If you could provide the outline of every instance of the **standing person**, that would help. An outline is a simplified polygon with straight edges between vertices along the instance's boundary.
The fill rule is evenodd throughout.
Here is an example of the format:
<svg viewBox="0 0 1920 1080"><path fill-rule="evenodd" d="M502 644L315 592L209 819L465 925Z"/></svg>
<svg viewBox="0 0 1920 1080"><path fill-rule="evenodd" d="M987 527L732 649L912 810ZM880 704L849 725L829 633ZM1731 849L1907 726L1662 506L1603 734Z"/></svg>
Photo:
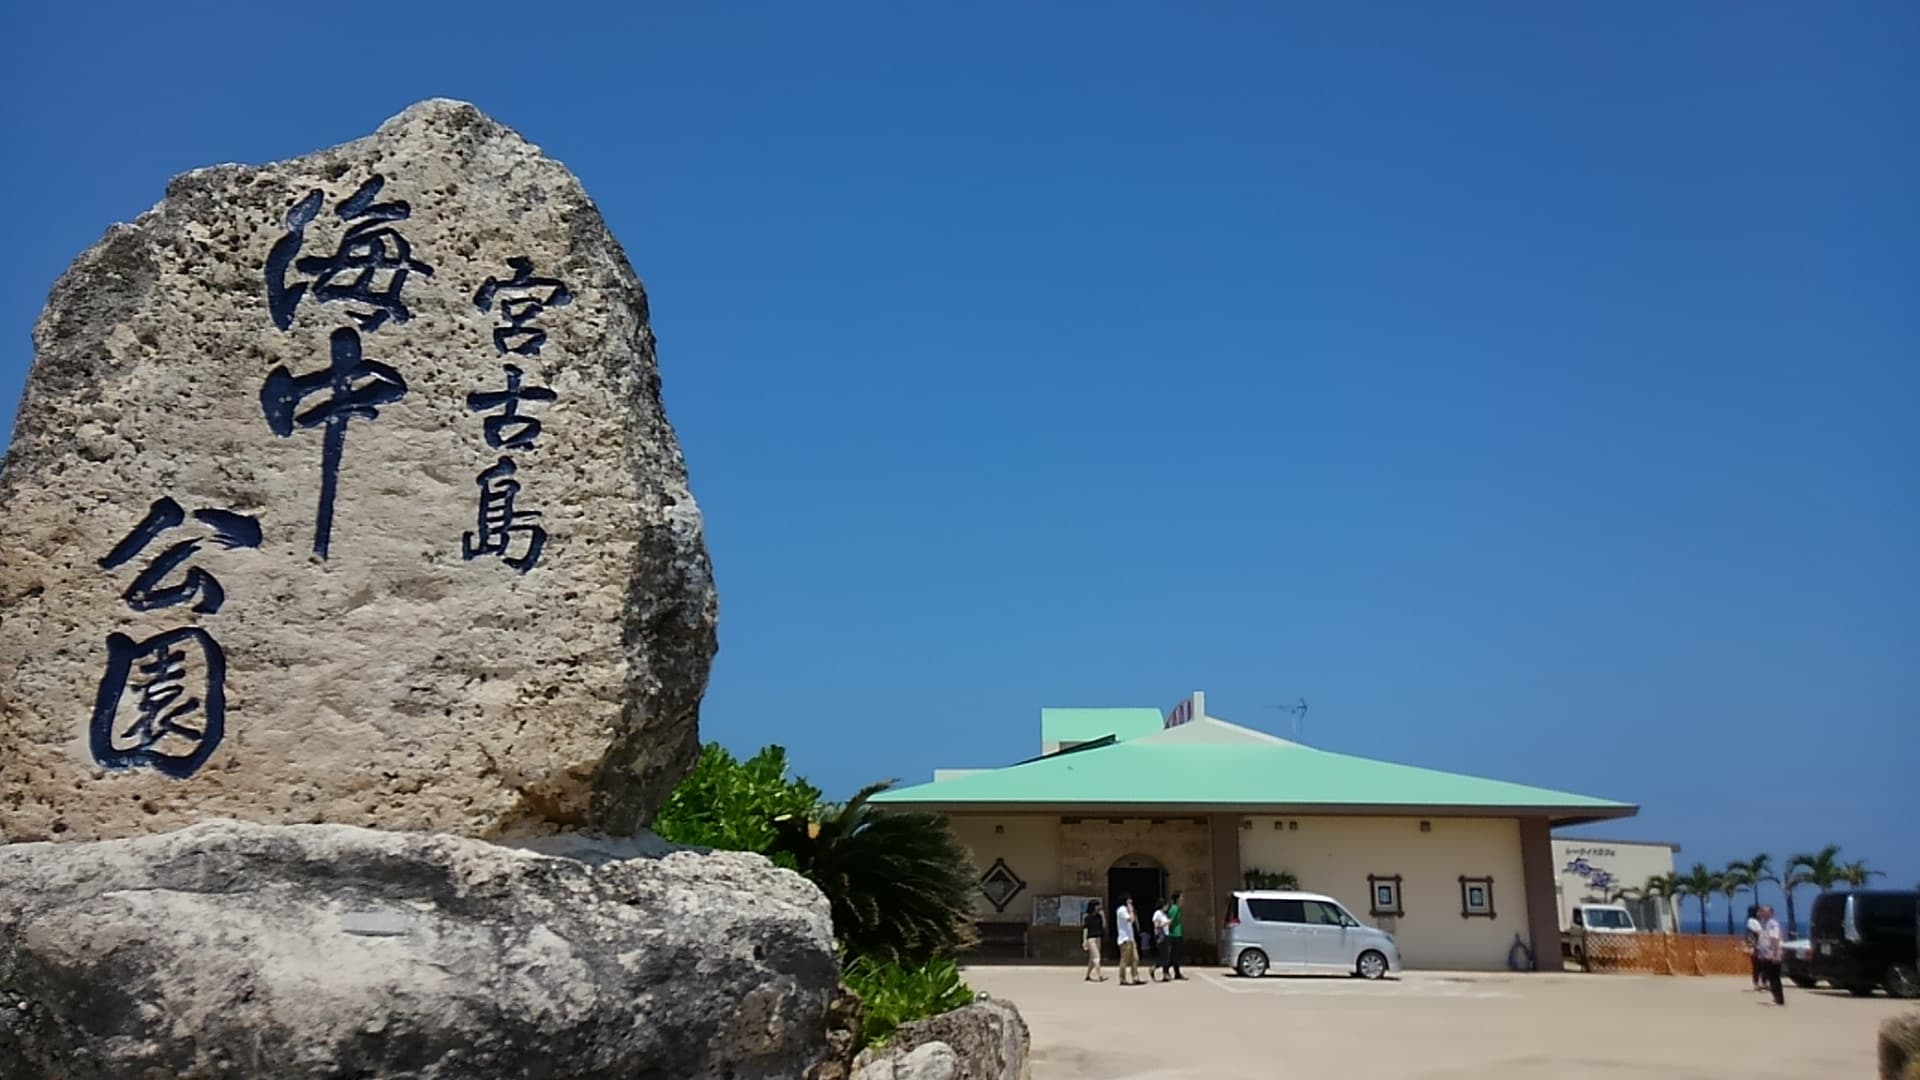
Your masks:
<svg viewBox="0 0 1920 1080"><path fill-rule="evenodd" d="M1092 899L1087 903L1083 915L1083 947L1087 957L1086 981L1107 981L1102 969L1102 951L1105 934L1105 920L1099 899Z"/></svg>
<svg viewBox="0 0 1920 1080"><path fill-rule="evenodd" d="M1173 978L1184 981L1185 977L1181 970L1184 944L1181 905L1182 892L1176 890L1167 909L1169 920L1168 934L1171 948L1171 973Z"/></svg>
<svg viewBox="0 0 1920 1080"><path fill-rule="evenodd" d="M1782 967L1783 951L1782 932L1770 906L1760 905L1757 915L1760 924L1755 947L1755 957L1772 995L1773 1005L1785 1006L1782 984Z"/></svg>
<svg viewBox="0 0 1920 1080"><path fill-rule="evenodd" d="M1150 977L1162 981L1171 981L1172 948L1170 935L1171 919L1164 902L1159 902L1152 915L1152 929L1156 952L1155 962Z"/></svg>
<svg viewBox="0 0 1920 1080"><path fill-rule="evenodd" d="M1138 979L1138 965L1139 961L1137 932L1135 922L1136 916L1131 898L1128 894L1122 893L1119 898L1114 917L1117 944L1119 949L1119 980L1121 985L1143 985L1142 981Z"/></svg>
<svg viewBox="0 0 1920 1080"><path fill-rule="evenodd" d="M1750 959L1752 988L1756 991L1765 992L1767 988L1761 968L1760 958L1756 950L1757 941L1762 928L1758 915L1760 909L1758 904L1750 905L1747 915L1745 943L1746 949L1750 955Z"/></svg>

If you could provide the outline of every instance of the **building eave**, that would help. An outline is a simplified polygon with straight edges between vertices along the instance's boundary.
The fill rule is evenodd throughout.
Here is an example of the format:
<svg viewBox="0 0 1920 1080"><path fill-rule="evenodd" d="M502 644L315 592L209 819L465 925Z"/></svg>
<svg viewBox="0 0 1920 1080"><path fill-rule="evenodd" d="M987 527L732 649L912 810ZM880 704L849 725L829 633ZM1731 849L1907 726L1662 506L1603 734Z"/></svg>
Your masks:
<svg viewBox="0 0 1920 1080"><path fill-rule="evenodd" d="M956 801L933 799L922 801L895 798L875 805L883 809L897 807L952 816L980 816L1033 814L1096 818L1110 817L1147 818L1225 814L1244 816L1353 816L1427 818L1468 817L1476 818L1548 818L1554 828L1636 816L1640 808L1631 804L1597 806L1507 805L1452 805L1313 803L1080 802Z"/></svg>

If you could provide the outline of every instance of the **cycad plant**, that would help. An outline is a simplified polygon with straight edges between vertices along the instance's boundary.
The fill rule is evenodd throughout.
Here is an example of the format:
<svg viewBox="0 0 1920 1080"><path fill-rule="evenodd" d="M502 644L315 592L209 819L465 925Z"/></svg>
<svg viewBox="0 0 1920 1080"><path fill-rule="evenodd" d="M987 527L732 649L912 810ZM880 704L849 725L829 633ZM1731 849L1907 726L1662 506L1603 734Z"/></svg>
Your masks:
<svg viewBox="0 0 1920 1080"><path fill-rule="evenodd" d="M840 807L824 807L820 815L788 814L776 818L774 850L791 858L794 868L815 883L829 899L836 936L849 957L869 956L910 964L937 956L951 956L970 943L974 883L971 859L953 836L943 816L921 812L881 810L870 805L870 798L893 785L888 781L868 786Z"/></svg>

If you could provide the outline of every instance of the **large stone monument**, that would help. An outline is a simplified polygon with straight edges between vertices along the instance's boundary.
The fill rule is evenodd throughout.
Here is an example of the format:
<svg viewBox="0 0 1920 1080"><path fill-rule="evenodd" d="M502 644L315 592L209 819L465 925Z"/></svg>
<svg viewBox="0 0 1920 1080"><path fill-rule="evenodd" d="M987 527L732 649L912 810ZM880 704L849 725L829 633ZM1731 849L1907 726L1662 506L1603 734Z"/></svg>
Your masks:
<svg viewBox="0 0 1920 1080"><path fill-rule="evenodd" d="M714 647L715 601L698 517L665 415L641 285L578 183L563 167L470 106L437 100L411 108L368 138L283 164L215 167L179 177L155 210L111 231L61 279L35 332L36 357L0 481L0 696L0 1076L10 1080L116 1080L123 1077L451 1080L479 1077L786 1080L822 1064L838 974L827 901L810 883L756 855L680 852L635 835L697 754L696 714Z"/></svg>
<svg viewBox="0 0 1920 1080"><path fill-rule="evenodd" d="M36 356L0 481L0 841L97 839L164 831L215 816L281 824L324 822L502 838L583 827L623 833L643 824L697 754L696 713L714 646L715 600L697 510L665 415L642 286L581 185L563 166L467 104L433 100L407 110L366 139L267 167L217 166L178 177L155 209L111 230L58 281L34 334Z"/></svg>

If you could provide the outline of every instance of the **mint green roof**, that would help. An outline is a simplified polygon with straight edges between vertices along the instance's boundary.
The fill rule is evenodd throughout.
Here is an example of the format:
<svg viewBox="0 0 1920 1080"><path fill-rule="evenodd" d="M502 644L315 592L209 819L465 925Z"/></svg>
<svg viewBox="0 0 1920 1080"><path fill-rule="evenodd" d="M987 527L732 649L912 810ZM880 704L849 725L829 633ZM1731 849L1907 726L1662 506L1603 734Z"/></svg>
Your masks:
<svg viewBox="0 0 1920 1080"><path fill-rule="evenodd" d="M1124 740L1162 730L1164 720L1161 711L1151 708L1044 708L1041 712L1042 743L1068 743L1093 741L1109 735Z"/></svg>
<svg viewBox="0 0 1920 1080"><path fill-rule="evenodd" d="M1096 748L1063 753L1019 764L881 793L874 802L982 809L1020 805L1051 808L1148 806L1206 808L1313 807L1338 808L1524 809L1544 813L1558 823L1631 816L1636 806L1572 793L1327 752L1210 719L1183 727Z"/></svg>

